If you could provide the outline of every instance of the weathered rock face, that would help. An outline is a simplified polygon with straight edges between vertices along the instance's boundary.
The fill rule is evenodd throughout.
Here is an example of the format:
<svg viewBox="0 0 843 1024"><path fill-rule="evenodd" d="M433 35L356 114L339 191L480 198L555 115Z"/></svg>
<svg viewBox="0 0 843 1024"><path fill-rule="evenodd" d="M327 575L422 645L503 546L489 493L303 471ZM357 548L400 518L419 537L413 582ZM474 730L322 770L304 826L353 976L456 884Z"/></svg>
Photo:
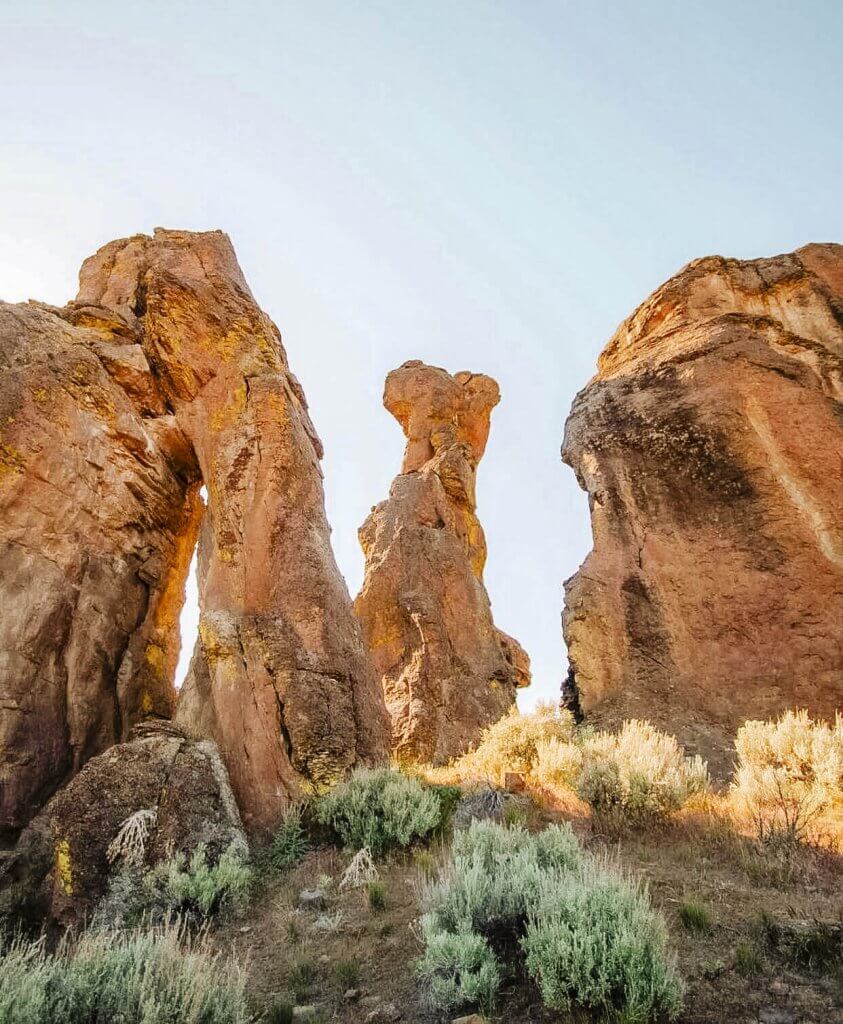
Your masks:
<svg viewBox="0 0 843 1024"><path fill-rule="evenodd" d="M843 463L843 246L810 245L792 255L744 262L713 257L692 263L652 295L618 330L600 357L598 374L576 398L566 426L563 454L589 495L595 546L578 573L567 582L564 627L575 687L584 713L601 721L638 715L662 722L715 757L744 718L768 717L796 704L829 716L843 703Z"/></svg>
<svg viewBox="0 0 843 1024"><path fill-rule="evenodd" d="M475 513L475 475L488 438L491 411L500 399L497 384L487 376L464 372L454 375L413 360L387 375L383 404L402 425L407 441L401 475L394 480L389 499L375 507L358 534L366 557L366 578L355 605L376 670L381 677L392 722L393 751L400 760L441 763L464 752L487 726L499 719L513 705L516 687L529 684L529 659L515 640L495 628L482 576L486 555L485 537Z"/></svg>
<svg viewBox="0 0 843 1024"><path fill-rule="evenodd" d="M16 829L29 818L46 793L93 754L126 736L131 725L146 714L170 716L184 579L202 514L199 486L207 486L200 573L201 633L177 716L183 727L217 739L248 827L268 826L304 783L323 784L352 765L382 758L388 749L388 720L329 541L319 464L321 449L300 387L288 366L278 330L253 300L225 234L160 231L108 244L82 266L78 299L63 311L36 306L3 306L0 315L0 354L5 379L0 394L0 537L4 570L0 588L6 611L0 626L0 777L3 781L1 829Z"/></svg>
<svg viewBox="0 0 843 1024"><path fill-rule="evenodd" d="M144 811L147 816L140 863L135 864L135 871L180 852L188 855L201 843L211 863L231 846L245 854L248 849L237 806L218 750L212 741L193 742L168 722L142 723L130 734L130 739L91 759L24 830L16 849L0 872L0 890L5 898L43 901L43 910L55 920L69 925L91 914L108 887L109 879L119 865L108 858L109 846L130 817Z"/></svg>

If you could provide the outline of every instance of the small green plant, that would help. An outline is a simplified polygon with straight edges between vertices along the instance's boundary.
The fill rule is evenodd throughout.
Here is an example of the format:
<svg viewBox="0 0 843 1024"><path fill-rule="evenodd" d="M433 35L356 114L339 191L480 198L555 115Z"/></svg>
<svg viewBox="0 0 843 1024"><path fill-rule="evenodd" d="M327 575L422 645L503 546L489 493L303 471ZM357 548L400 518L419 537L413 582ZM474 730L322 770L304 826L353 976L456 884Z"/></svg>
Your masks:
<svg viewBox="0 0 843 1024"><path fill-rule="evenodd" d="M339 988L343 991L354 988L358 985L360 978L360 969L359 962L355 959L340 960L334 967L334 976Z"/></svg>
<svg viewBox="0 0 843 1024"><path fill-rule="evenodd" d="M383 882L379 881L373 881L368 883L367 890L368 902L371 909L376 912L381 912L385 910L386 906L386 888Z"/></svg>
<svg viewBox="0 0 843 1024"><path fill-rule="evenodd" d="M278 871L285 871L299 863L311 848L303 824L303 808L301 804L294 804L287 809L272 837L268 852L268 858L272 868Z"/></svg>
<svg viewBox="0 0 843 1024"><path fill-rule="evenodd" d="M761 968L761 961L759 953L754 943L743 941L736 946L734 956L734 966L736 971L743 977L748 977L758 973Z"/></svg>
<svg viewBox="0 0 843 1024"><path fill-rule="evenodd" d="M301 1003L306 1001L317 978L318 972L316 965L310 960L300 959L293 964L290 970L288 979L291 990L297 1002Z"/></svg>
<svg viewBox="0 0 843 1024"><path fill-rule="evenodd" d="M528 813L526 807L521 803L510 800L505 804L504 819L505 823L510 826L517 825L526 825L528 817Z"/></svg>
<svg viewBox="0 0 843 1024"><path fill-rule="evenodd" d="M182 926L171 923L158 927L127 932L91 929L80 938L66 937L53 955L47 952L43 940L33 943L17 938L0 951L0 1020L6 1024L90 1024L94 1021L120 1021L158 1024L248 1024L253 1018L247 1002L245 974L233 963L212 955L205 937L191 938Z"/></svg>
<svg viewBox="0 0 843 1024"><path fill-rule="evenodd" d="M343 844L357 850L367 847L375 857L382 856L392 848L409 846L414 840L429 836L438 825L441 817L441 804L438 796L418 780L390 769L357 769L350 778L316 801L315 816L322 824L331 827Z"/></svg>
<svg viewBox="0 0 843 1024"><path fill-rule="evenodd" d="M484 937L471 933L456 934L443 931L433 931L427 936L424 954L416 963L415 968L421 983L424 1001L435 1010L447 1013L465 1006L477 1006L486 1013L490 1013L501 982L501 972L496 958Z"/></svg>
<svg viewBox="0 0 843 1024"><path fill-rule="evenodd" d="M413 857L414 863L419 872L423 876L431 875L435 870L436 866L436 859L434 855L430 850L423 848L419 848L414 853Z"/></svg>
<svg viewBox="0 0 843 1024"><path fill-rule="evenodd" d="M276 1001L271 1004L266 1013L265 1020L267 1024L293 1024L294 1016L294 1008L292 1004L286 1001Z"/></svg>
<svg viewBox="0 0 843 1024"><path fill-rule="evenodd" d="M290 943L295 945L301 941L301 930L298 922L295 917L289 917L286 924L287 935Z"/></svg>
<svg viewBox="0 0 843 1024"><path fill-rule="evenodd" d="M690 932L704 933L710 931L712 927L711 917L705 906L693 899L688 899L681 904L679 910L679 917L685 929Z"/></svg>

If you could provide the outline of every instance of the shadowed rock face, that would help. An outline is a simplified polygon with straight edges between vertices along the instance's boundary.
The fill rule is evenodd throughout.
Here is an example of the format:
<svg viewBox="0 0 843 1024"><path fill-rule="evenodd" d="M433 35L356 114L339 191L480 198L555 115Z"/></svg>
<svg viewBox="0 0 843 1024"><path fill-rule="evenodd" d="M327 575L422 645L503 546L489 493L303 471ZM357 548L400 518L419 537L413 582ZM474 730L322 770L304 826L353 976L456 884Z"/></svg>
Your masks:
<svg viewBox="0 0 843 1024"><path fill-rule="evenodd" d="M652 295L618 330L600 357L597 375L577 397L566 425L563 456L589 494L594 547L580 570L566 585L564 629L577 697L586 716L608 721L636 715L663 722L714 757L746 717L768 717L794 704L830 716L843 702L843 471L843 246L810 245L792 255L744 262L713 257L692 263Z"/></svg>
<svg viewBox="0 0 843 1024"><path fill-rule="evenodd" d="M388 747L387 717L329 541L319 463L321 450L300 385L289 370L278 330L254 302L225 234L161 231L108 244L82 265L78 299L63 311L36 306L0 306L0 355L5 379L0 395L0 536L4 569L0 587L6 610L0 626L0 771L3 783L1 828L14 829L23 824L50 790L94 753L125 737L133 722L148 714L170 716L184 580L202 515L199 484L207 486L200 561L200 636L177 714L182 727L217 740L248 828L268 827L305 782L322 785L356 763L384 758Z"/></svg>
<svg viewBox="0 0 843 1024"><path fill-rule="evenodd" d="M400 423L407 439L402 471L392 484L389 499L375 507L358 534L366 557L365 581L355 605L376 670L381 677L392 724L393 751L400 760L442 763L462 753L477 740L482 730L505 714L514 702L516 687L530 683L529 658L515 640L495 628L482 576L486 555L485 537L475 513L475 475L488 438L491 412L500 399L497 383L487 376L464 372L454 375L414 360L387 375L383 403Z"/></svg>

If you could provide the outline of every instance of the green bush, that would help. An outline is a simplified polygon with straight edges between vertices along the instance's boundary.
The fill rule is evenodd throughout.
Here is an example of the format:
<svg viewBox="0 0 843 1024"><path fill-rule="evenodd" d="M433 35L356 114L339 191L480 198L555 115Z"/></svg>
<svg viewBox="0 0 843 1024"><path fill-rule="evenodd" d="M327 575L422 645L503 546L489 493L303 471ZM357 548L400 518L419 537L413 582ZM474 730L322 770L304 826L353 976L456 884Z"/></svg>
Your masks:
<svg viewBox="0 0 843 1024"><path fill-rule="evenodd" d="M427 936L424 954L416 963L415 968L422 986L424 1000L431 1007L444 1013L465 1006L478 1006L486 1012L490 1011L501 982L501 975L496 958L484 937L471 933L456 934L443 931L435 931Z"/></svg>
<svg viewBox="0 0 843 1024"><path fill-rule="evenodd" d="M584 856L569 826L551 826L534 836L521 827L508 828L488 821L477 821L455 835L450 858L433 881L421 882L421 930L427 949L415 966L428 1004L446 1013L467 1005L479 1005L488 1011L500 983L501 971L494 949L521 940L528 967L549 1007L566 1008L574 1003L635 1022L660 1015L675 1016L681 1004L681 985L666 947L666 931L662 919L650 908L647 892Z"/></svg>
<svg viewBox="0 0 843 1024"><path fill-rule="evenodd" d="M358 769L346 780L315 802L314 812L317 820L332 829L345 845L357 850L367 847L374 856L381 856L392 848L409 846L415 839L426 837L439 825L441 818L441 803L437 794L417 780L390 769Z"/></svg>
<svg viewBox="0 0 843 1024"><path fill-rule="evenodd" d="M269 845L268 858L271 867L277 871L287 870L301 861L311 847L303 826L303 807L297 803L287 809L273 835Z"/></svg>
<svg viewBox="0 0 843 1024"><path fill-rule="evenodd" d="M230 847L215 864L209 864L205 847L200 844L188 859L181 853L139 874L135 869L127 867L112 879L109 891L99 911L99 920L109 925L120 923L133 925L145 920L160 923L171 917L180 916L195 923L201 923L224 908L238 909L246 904L255 874L235 846Z"/></svg>
<svg viewBox="0 0 843 1024"><path fill-rule="evenodd" d="M234 965L210 954L204 939L191 940L180 925L168 924L163 927L131 933L91 930L78 940L65 940L54 956L46 952L43 941L32 943L19 939L0 952L0 1023L10 1024L89 1024L96 1021L156 1024L245 1024L252 1020L245 995L245 975Z"/></svg>
<svg viewBox="0 0 843 1024"><path fill-rule="evenodd" d="M528 970L538 985L545 1003L551 1008L567 1011L575 1004L627 1022L644 1022L663 1015L675 1019L682 1007L682 987L667 947L667 933L662 919L652 909L645 889L596 864L592 859L585 859L571 872L554 878L546 877L530 914L522 943Z"/></svg>
<svg viewBox="0 0 843 1024"><path fill-rule="evenodd" d="M680 919L686 930L701 933L709 931L712 925L711 917L705 906L694 900L686 900L680 905L679 912Z"/></svg>
<svg viewBox="0 0 843 1024"><path fill-rule="evenodd" d="M376 912L382 912L386 907L386 888L383 882L375 880L368 883L367 890L368 901L371 909Z"/></svg>

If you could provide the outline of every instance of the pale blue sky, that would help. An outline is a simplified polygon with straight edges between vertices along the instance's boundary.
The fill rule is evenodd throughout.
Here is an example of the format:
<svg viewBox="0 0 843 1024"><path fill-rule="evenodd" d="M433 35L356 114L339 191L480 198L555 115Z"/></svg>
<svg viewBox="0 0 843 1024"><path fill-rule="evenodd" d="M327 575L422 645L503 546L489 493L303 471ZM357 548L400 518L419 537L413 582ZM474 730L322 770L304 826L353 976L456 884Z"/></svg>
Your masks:
<svg viewBox="0 0 843 1024"><path fill-rule="evenodd" d="M0 298L62 302L73 295L80 260L111 238L164 226L195 229L222 228L231 235L252 290L282 329L292 366L305 388L325 449L326 491L337 556L353 595L363 574L356 531L372 504L384 497L401 460L401 430L380 405L385 372L409 358L495 375L503 394L479 477L479 508L491 551L486 576L498 624L521 640L533 658L534 684L522 702L555 697L566 668L560 630L563 578L574 572L590 546L586 497L558 456L565 415L617 323L658 284L690 259L712 253L749 257L788 251L810 240L842 240L843 3L835 2L425 2L52 2L0 0Z"/></svg>

